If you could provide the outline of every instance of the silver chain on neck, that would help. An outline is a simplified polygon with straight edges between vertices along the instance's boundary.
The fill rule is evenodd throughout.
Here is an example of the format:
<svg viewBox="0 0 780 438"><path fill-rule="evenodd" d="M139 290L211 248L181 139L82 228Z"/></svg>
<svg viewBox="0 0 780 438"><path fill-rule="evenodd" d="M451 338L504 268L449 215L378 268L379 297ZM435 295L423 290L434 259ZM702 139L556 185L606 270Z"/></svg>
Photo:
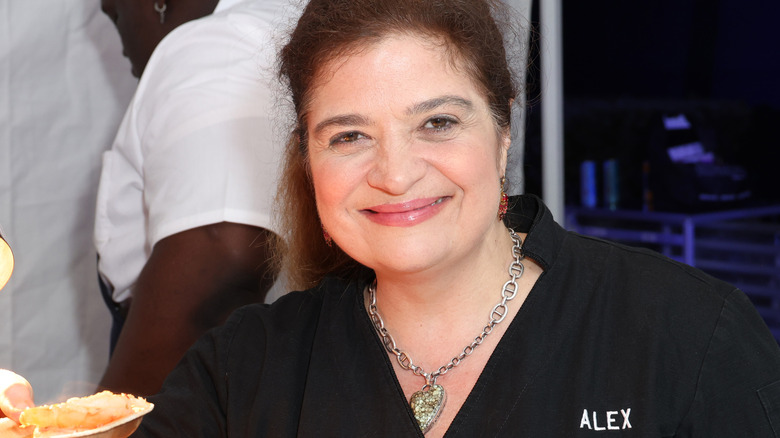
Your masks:
<svg viewBox="0 0 780 438"><path fill-rule="evenodd" d="M432 373L427 373L419 366L415 365L409 355L397 347L394 339L384 325L376 304L376 280L368 287L370 302L368 310L372 323L379 334L387 351L395 356L400 366L405 370L410 370L416 375L424 378L427 386L435 384L437 378L460 364L462 360L471 355L475 348L481 344L493 330L495 326L502 322L508 313L507 303L517 296L518 289L517 280L523 275L524 266L521 262L524 258L522 247L522 239L510 228L508 230L514 243L512 250L513 260L507 269L511 278L504 284L501 295L503 299L491 310L489 321L480 334L458 355L452 358L448 363Z"/></svg>

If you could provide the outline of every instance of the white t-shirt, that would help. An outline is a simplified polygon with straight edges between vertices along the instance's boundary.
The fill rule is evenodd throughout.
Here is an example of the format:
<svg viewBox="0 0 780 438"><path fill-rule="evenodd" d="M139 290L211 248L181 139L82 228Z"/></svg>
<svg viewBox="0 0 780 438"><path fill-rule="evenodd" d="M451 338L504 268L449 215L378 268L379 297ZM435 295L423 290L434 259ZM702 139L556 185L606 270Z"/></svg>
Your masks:
<svg viewBox="0 0 780 438"><path fill-rule="evenodd" d="M251 1L221 0L214 14L182 25L165 37L155 50L147 65L111 150L105 153L98 195L95 237L101 275L113 286L115 301L122 301L131 296L133 287L155 244L163 238L188 229L224 221L251 225L273 230L272 208L280 157L287 136L274 129L275 99L278 81L274 73L277 37L287 24L284 20L287 1Z"/></svg>

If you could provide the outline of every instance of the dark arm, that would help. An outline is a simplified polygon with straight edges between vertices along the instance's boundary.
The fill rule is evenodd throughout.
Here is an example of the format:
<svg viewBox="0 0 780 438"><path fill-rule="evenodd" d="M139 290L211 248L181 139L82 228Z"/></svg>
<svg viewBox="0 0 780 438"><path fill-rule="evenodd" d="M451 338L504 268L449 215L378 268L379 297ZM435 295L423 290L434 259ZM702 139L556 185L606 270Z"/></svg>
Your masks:
<svg viewBox="0 0 780 438"><path fill-rule="evenodd" d="M144 396L158 392L165 378L178 362L189 347L207 330L222 323L233 310L245 304L263 301L276 276L270 267L272 233L264 229L246 225L224 222L188 230L166 237L156 244L136 283L126 321L106 371L100 383L100 388Z"/></svg>

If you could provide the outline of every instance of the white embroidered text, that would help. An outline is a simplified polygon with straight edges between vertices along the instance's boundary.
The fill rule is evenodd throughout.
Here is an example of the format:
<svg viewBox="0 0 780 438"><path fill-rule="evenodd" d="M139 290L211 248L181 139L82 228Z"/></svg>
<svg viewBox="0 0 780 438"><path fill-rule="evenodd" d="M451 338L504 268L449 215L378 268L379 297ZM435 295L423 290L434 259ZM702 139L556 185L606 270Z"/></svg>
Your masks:
<svg viewBox="0 0 780 438"><path fill-rule="evenodd" d="M614 411L599 412L595 411L590 412L584 408L580 423L580 430L585 428L596 431L619 430L632 428L629 418L631 412L631 408Z"/></svg>

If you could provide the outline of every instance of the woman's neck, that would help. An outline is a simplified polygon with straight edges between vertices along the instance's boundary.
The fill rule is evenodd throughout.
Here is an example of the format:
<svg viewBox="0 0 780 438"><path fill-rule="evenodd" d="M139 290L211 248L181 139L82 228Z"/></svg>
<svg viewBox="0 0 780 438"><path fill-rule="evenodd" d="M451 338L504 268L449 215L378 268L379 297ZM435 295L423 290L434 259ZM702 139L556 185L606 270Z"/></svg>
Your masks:
<svg viewBox="0 0 780 438"><path fill-rule="evenodd" d="M512 248L514 244L507 229L502 225L498 225L480 242L462 256L416 272L385 271L380 268L375 268L378 286L378 296L385 296L387 300L402 301L423 309L429 305L438 306L447 301L456 299L460 300L472 296L481 289L493 282L502 284L508 279L507 268L512 259Z"/></svg>
<svg viewBox="0 0 780 438"><path fill-rule="evenodd" d="M486 239L480 250L469 254L462 260L422 272L401 274L377 271L377 282L376 297L378 310L388 329L400 346L407 348L409 353L424 351L433 342L443 347L444 356L451 355L463 347L463 343L473 338L487 323L491 310L501 299L502 287L509 278L507 268L513 259L512 254L513 242L505 229L500 235ZM440 357L431 357L430 360L439 366Z"/></svg>

